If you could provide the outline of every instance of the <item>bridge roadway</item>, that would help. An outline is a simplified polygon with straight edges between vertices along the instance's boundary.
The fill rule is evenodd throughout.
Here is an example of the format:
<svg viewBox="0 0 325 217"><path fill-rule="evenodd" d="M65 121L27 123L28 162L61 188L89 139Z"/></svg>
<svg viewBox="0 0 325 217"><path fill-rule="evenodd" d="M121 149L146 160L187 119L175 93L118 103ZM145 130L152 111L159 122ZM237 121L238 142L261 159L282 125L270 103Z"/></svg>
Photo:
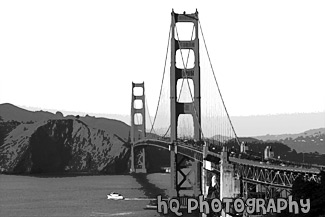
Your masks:
<svg viewBox="0 0 325 217"><path fill-rule="evenodd" d="M276 158L266 162L252 160L229 156L228 161L234 165L234 173L241 177L244 182L251 183L260 184L268 186L272 186L281 189L291 189L296 178L301 175L307 180L312 180L316 182L320 182L320 173L321 167L317 168L305 168L300 164L291 163L290 165L284 165L281 161L277 162ZM220 165L221 153L214 152L206 148L206 153L203 153L203 145L197 145L192 141L183 140L178 140L176 145L166 140L150 139L142 139L144 140L139 140L134 144L134 148L146 146L153 146L168 150L174 149L176 154L179 154L187 157L190 159L201 162L205 160L211 162L210 168L204 168L211 171L220 172ZM273 162L279 163L279 162L283 165L277 165Z"/></svg>
<svg viewBox="0 0 325 217"><path fill-rule="evenodd" d="M291 162L291 165L284 165L284 166L273 164L272 163L268 164L264 162L256 161L245 159L234 157L229 157L229 161L235 164L240 165L244 165L253 167L257 167L263 169L292 172L299 173L312 174L316 174L315 175L320 173L320 168L305 168L300 164ZM193 160L197 160L198 161L203 162L203 146L198 146L188 145L187 141L177 140L176 153L184 155ZM165 140L151 139L144 139L142 140L138 140L134 145L135 148L141 146L154 146L165 149L170 150L171 146L174 146L174 144ZM212 152L213 151L208 151L207 155L211 155L215 158L220 158L220 153ZM277 160L272 159L275 161ZM282 162L284 161L279 161Z"/></svg>

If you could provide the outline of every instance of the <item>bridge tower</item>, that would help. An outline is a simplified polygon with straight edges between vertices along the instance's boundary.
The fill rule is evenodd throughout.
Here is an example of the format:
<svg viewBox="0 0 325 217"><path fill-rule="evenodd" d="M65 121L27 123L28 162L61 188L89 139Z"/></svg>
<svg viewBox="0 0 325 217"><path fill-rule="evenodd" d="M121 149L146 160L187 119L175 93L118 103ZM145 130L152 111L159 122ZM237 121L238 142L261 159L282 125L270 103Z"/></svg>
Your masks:
<svg viewBox="0 0 325 217"><path fill-rule="evenodd" d="M145 154L145 148L141 148L136 150L134 148L134 144L137 140L144 139L146 135L145 116L145 94L144 83L132 83L132 89L131 112L131 152L130 161L131 163L130 168L130 172L141 173L147 173L146 167ZM141 93L136 93L135 88L139 89Z"/></svg>
<svg viewBox="0 0 325 217"><path fill-rule="evenodd" d="M199 53L198 16L198 12L190 14L182 13L184 14L177 14L172 11L171 16L171 56L170 79L170 96L171 122L171 141L173 145L170 152L171 168L171 185L170 196L173 197L180 196L179 191L185 188L181 186L188 177L181 171L183 167L180 163L184 161L180 155L177 155L177 133L178 119L180 114L187 114L192 115L194 126L194 141L201 141L201 113L200 90L200 76ZM194 94L192 102L178 102L177 83L178 79L191 79L193 82L194 90L191 90ZM180 49L189 49L194 52L195 62L194 67L188 69L184 67L183 69L176 67L176 52ZM179 22L189 22L193 23L195 29L194 32L195 39L186 41L177 40L178 33L175 24ZM194 162L191 173L194 173L194 183L192 183L192 190L194 190L194 196L198 196L200 193L200 174L201 170L199 162ZM178 180L178 177L183 177L183 180Z"/></svg>

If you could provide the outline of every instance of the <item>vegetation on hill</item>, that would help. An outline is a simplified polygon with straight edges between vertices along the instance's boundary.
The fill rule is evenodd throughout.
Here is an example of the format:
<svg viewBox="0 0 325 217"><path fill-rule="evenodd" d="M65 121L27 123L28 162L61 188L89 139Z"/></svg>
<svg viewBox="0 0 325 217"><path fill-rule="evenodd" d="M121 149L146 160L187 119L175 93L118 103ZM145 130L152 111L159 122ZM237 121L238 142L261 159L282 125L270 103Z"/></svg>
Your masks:
<svg viewBox="0 0 325 217"><path fill-rule="evenodd" d="M296 150L298 152L310 153L311 152L317 152L323 154L325 154L325 128L321 128L317 129L314 129L306 131L302 133L296 134L289 134L273 135L269 135L254 137L256 138L265 141L277 141L283 143L291 148Z"/></svg>
<svg viewBox="0 0 325 217"><path fill-rule="evenodd" d="M127 170L127 164L129 157L129 151L127 145L111 134L102 130L91 128L79 120L69 119L54 119L32 124L21 124L9 133L4 142L0 147L0 171L8 173L57 173L70 172L107 173L120 173Z"/></svg>
<svg viewBox="0 0 325 217"><path fill-rule="evenodd" d="M250 152L255 155L259 157L262 160L266 146L271 146L273 151L274 151L274 157L283 160L287 161L291 161L300 163L315 164L325 165L325 154L321 154L316 152L310 153L297 153L297 151L278 141L266 141L266 142L252 138L247 137L245 138L239 138L240 141L244 141L247 145ZM232 140L227 143L228 147L235 152L239 153L240 149L240 148L234 140Z"/></svg>

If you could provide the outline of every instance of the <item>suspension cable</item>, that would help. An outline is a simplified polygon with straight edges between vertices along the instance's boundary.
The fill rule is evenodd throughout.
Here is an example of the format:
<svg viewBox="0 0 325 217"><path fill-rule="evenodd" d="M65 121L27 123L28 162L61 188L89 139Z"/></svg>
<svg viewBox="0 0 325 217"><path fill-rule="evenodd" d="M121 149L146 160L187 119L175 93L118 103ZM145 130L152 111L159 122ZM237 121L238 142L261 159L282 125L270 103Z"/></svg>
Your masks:
<svg viewBox="0 0 325 217"><path fill-rule="evenodd" d="M233 125L228 112L226 108L225 103L222 96L217 80L215 74L212 64L207 47L205 39L202 28L200 21L198 20L199 25L200 27L201 33L205 47L207 54L211 69L212 69L213 74L215 82L216 83L219 94L224 108L228 119L229 119L230 124L235 136L236 140L239 146L240 144L240 143L236 133Z"/></svg>
<svg viewBox="0 0 325 217"><path fill-rule="evenodd" d="M166 132L163 136L164 137L167 135L171 127L171 125L169 125L169 127Z"/></svg>
<svg viewBox="0 0 325 217"><path fill-rule="evenodd" d="M147 105L149 105L147 99L147 97L145 97L146 110L147 110L149 116L149 120L151 125L152 130L153 128L154 133L156 133L153 127L152 128L153 125L149 110L149 106ZM151 133L151 132L152 131L148 132Z"/></svg>
<svg viewBox="0 0 325 217"><path fill-rule="evenodd" d="M161 98L162 91L163 85L165 74L166 65L168 54L170 39L172 26L170 26L168 39L167 48L165 59L163 73L161 84L159 96L157 105L154 119L151 130L150 129L150 134L153 131L154 125L155 124L158 112L158 110Z"/></svg>

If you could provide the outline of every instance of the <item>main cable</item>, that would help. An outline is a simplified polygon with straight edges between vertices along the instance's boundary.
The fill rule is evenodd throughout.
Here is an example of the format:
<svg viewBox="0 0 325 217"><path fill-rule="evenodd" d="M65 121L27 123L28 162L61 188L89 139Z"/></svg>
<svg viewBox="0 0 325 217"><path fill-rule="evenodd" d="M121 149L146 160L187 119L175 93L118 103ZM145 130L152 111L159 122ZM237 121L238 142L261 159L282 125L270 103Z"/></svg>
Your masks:
<svg viewBox="0 0 325 217"><path fill-rule="evenodd" d="M230 123L232 129L234 133L236 141L237 141L238 145L240 145L240 143L231 120L224 101L218 84L215 74L210 57L207 47L203 32L201 24L199 20L198 21L200 27L201 33L205 47L207 54L211 69L212 69L213 74L215 82L216 83L219 94L224 108L228 119Z"/></svg>
<svg viewBox="0 0 325 217"><path fill-rule="evenodd" d="M145 97L145 105L146 103L145 107L147 111L149 116L149 120L151 125L151 129L153 129L153 132L156 133L153 127L153 123L151 119L149 108L148 104L147 97ZM152 131L148 132L151 133L151 132Z"/></svg>
<svg viewBox="0 0 325 217"><path fill-rule="evenodd" d="M171 32L172 26L170 26L168 39L167 48L165 59L165 61L164 66L162 79L161 84L159 96L156 110L154 119L151 130L150 129L150 133L152 132L157 116L159 106L162 92L163 85L165 74L166 65L168 54L170 39Z"/></svg>

